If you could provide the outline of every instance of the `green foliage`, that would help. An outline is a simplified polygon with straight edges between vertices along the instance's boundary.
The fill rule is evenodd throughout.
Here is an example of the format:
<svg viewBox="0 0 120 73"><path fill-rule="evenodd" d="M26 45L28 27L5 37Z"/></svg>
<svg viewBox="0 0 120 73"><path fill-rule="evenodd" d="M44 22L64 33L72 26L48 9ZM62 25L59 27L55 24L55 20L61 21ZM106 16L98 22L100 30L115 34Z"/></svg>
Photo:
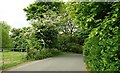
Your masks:
<svg viewBox="0 0 120 73"><path fill-rule="evenodd" d="M13 28L11 31L10 37L12 38L13 43L13 47L17 49L23 49L27 47L27 39L25 33L26 35L27 31L26 29L21 29L17 28L19 29Z"/></svg>
<svg viewBox="0 0 120 73"><path fill-rule="evenodd" d="M29 5L26 9L25 7L24 10L27 14L26 15L29 21L30 19L32 23L32 24L36 31L35 32L36 38L40 40L42 39L45 45L45 48L59 48L59 50L61 50L66 49L70 51L67 44L68 42L69 44L72 42L70 42L71 37L68 37L74 35L74 31L75 33L77 29L76 26L77 26L74 22L76 17L73 16L75 16L76 3L66 3L68 4L64 3L48 2L40 2L38 1L34 3ZM78 41L73 43L77 43L73 45L78 45L76 48L74 47L76 50L76 52L78 48L79 51L79 42ZM59 34L60 32L65 33L63 34ZM66 36L61 38L61 35ZM76 38L72 40L77 40ZM59 37L60 35L60 39ZM64 35L65 34L67 35ZM72 47L71 48L72 50Z"/></svg>
<svg viewBox="0 0 120 73"><path fill-rule="evenodd" d="M39 50L33 49L29 50L27 57L27 59L30 59L37 60L46 58L56 56L61 54L61 51L58 50L54 48L55 49L50 49L44 48L46 49Z"/></svg>
<svg viewBox="0 0 120 73"><path fill-rule="evenodd" d="M28 6L30 7L24 8L24 10L27 14L26 13L27 19L28 20L35 20L41 18L46 18L44 17L44 13L45 13L49 10L55 11L57 13L61 12L60 11L61 3L59 2L42 2L36 1L36 2L30 5Z"/></svg>
<svg viewBox="0 0 120 73"><path fill-rule="evenodd" d="M32 39L34 38L34 40L29 39L31 40L28 41L32 43L29 44L28 42L28 53L27 58L30 59L30 58L35 59L40 59L56 55L60 54L59 53L59 49L60 50L64 51L62 50L66 49L66 51L70 51L70 52L72 51L77 53L81 53L81 50L79 42L78 43L77 38L73 38L73 40L71 37L75 31L73 31L77 29L76 28L73 22L75 20L73 20L74 18L71 19L70 15L73 13L74 13L75 8L73 7L75 6L71 6L71 7L73 11L72 13L69 12L69 8L71 10L70 8L66 7L65 3L55 2L42 2L36 1L35 3L31 4L26 8L24 8L24 10L27 14L26 13L27 19L27 20L31 21L32 26L34 29L34 37L31 37ZM63 7L68 8L68 10L64 10ZM61 34L59 33L62 32L66 34L67 35ZM68 16L65 16L65 14L68 14ZM72 42L70 42L71 40L69 39L72 39ZM71 5L69 4L68 4L69 6ZM60 36L62 35L63 37ZM31 44L34 43L36 44ZM38 45L37 47L35 46ZM70 47L68 46L71 45ZM56 49L53 48L58 48ZM74 3L72 4L74 5ZM73 16L75 15L71 15Z"/></svg>
<svg viewBox="0 0 120 73"><path fill-rule="evenodd" d="M42 40L43 41L43 45L41 45L47 48L55 48L56 46L57 36L58 32L58 28L57 26L59 26L60 22L60 18L59 13L60 7L62 3L54 2L42 2L36 1L36 2L30 5L28 6L30 7L24 8L24 10L27 14L26 13L28 20L32 20L31 23L32 25L35 29L35 38L39 40Z"/></svg>
<svg viewBox="0 0 120 73"><path fill-rule="evenodd" d="M80 45L76 43L69 43L65 46L69 49L66 51L77 53L82 53L82 49L81 45Z"/></svg>
<svg viewBox="0 0 120 73"><path fill-rule="evenodd" d="M89 21L85 21L86 25L84 23L80 25L88 26L85 28L90 29L89 32L88 37L85 42L84 49L84 54L85 60L87 64L87 65L91 71L120 71L120 58L119 49L120 43L119 45L120 37L120 31L119 27L120 27L119 23L120 19L119 15L120 6L119 8L120 3L87 3L84 5L89 7L84 10L86 10L89 8L88 12L86 11L84 14L84 15L89 16L88 14L93 15L89 18L90 17L86 18L84 19ZM92 16L92 20L91 18ZM91 23L92 21L92 25Z"/></svg>
<svg viewBox="0 0 120 73"><path fill-rule="evenodd" d="M82 53L82 48L80 42L81 38L79 38L75 36L71 36L71 34L61 34L63 35L59 35L58 38L58 48L63 51L68 52L81 53Z"/></svg>
<svg viewBox="0 0 120 73"><path fill-rule="evenodd" d="M10 26L6 23L3 21L0 22L0 28L1 26L0 31L1 29L0 34L0 42L1 40L0 45L2 42L2 45L0 47L4 48L8 48L12 47L11 40L11 38L9 36Z"/></svg>
<svg viewBox="0 0 120 73"><path fill-rule="evenodd" d="M55 28L54 26L50 25L39 25L39 26L36 31L35 34L37 39L40 40L42 39L44 44L42 45L47 48L54 48L56 46L57 36L58 32ZM44 45L45 45L46 46L44 46Z"/></svg>
<svg viewBox="0 0 120 73"><path fill-rule="evenodd" d="M11 37L13 41L14 47L15 48L19 50L17 51L21 51L18 49L22 49L26 51L30 49L41 49L42 48L41 45L42 44L41 40L38 40L35 35L35 32L33 27L26 27L28 28L17 29L13 28L11 32L12 32Z"/></svg>

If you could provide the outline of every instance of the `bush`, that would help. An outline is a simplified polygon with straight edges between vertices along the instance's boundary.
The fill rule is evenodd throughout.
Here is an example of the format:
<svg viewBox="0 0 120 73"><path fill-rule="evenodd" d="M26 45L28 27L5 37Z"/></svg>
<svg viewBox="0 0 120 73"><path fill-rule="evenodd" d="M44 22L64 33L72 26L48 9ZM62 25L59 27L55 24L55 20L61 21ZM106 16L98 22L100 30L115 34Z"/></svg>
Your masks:
<svg viewBox="0 0 120 73"><path fill-rule="evenodd" d="M85 36L87 32L87 37L85 37L83 49L84 58L87 65L89 69L89 70L94 71L119 71L120 73L120 12L120 3L111 3L108 2L104 3L83 3L78 7L82 7L78 9L79 13L78 18L80 24L83 35L81 36ZM83 21L84 19L84 23Z"/></svg>
<svg viewBox="0 0 120 73"><path fill-rule="evenodd" d="M66 45L67 47L66 51L71 52L78 53L82 53L82 49L81 45L80 45L76 43L69 43Z"/></svg>
<svg viewBox="0 0 120 73"><path fill-rule="evenodd" d="M90 70L95 71L120 71L120 46L119 48L120 44L119 41L120 41L119 37L120 39L120 36L119 27L117 23L116 23L117 21L108 20L107 17L102 23L101 21L101 25L98 27L93 29L89 35L89 39L88 37L87 39L84 46L84 54L85 60Z"/></svg>
<svg viewBox="0 0 120 73"><path fill-rule="evenodd" d="M50 51L52 55L52 56L56 56L61 54L62 52L60 50L56 49L50 49L49 53Z"/></svg>
<svg viewBox="0 0 120 73"><path fill-rule="evenodd" d="M79 36L72 36L69 34L61 34L63 35L59 35L58 37L58 41L59 45L58 43L58 49L59 49L66 52L80 53L82 53L82 47L81 47L83 44L83 40L81 36L77 37Z"/></svg>
<svg viewBox="0 0 120 73"><path fill-rule="evenodd" d="M27 55L27 59L37 60L46 58L56 56L61 54L61 51L60 51L56 49L45 49L47 48L40 50L32 49L31 51L30 49Z"/></svg>

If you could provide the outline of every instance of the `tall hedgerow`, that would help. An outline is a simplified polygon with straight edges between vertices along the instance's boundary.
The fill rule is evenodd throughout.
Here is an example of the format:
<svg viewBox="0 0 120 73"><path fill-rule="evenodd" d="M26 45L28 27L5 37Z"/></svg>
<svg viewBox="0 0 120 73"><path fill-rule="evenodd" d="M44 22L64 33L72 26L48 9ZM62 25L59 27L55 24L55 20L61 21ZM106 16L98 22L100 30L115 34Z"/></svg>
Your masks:
<svg viewBox="0 0 120 73"><path fill-rule="evenodd" d="M88 38L86 38L86 40L83 47L84 47L84 53L85 61L88 67L91 71L120 71L120 3L88 3L87 2L86 6L90 7L90 12L88 12L88 14L90 13L94 15L94 16L89 18L90 22L85 21L87 22L85 23L92 26L93 25L94 25L90 31L89 30ZM98 11L101 11L102 9L101 15L103 16L98 15L101 14ZM86 27L89 29L92 27ZM100 16L101 17L96 17L96 16ZM91 4L91 6L89 5ZM96 4L96 8L95 6ZM86 19L88 19L87 17ZM100 10L99 9L100 7ZM108 10L109 9L111 10ZM105 14L102 14L103 13Z"/></svg>

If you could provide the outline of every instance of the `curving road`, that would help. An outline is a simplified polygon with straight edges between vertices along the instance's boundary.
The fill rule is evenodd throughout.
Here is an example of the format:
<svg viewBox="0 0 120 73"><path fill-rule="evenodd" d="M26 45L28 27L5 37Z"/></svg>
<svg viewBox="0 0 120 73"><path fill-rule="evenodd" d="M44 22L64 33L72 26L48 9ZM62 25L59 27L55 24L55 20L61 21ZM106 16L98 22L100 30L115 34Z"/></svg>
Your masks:
<svg viewBox="0 0 120 73"><path fill-rule="evenodd" d="M86 71L86 67L83 60L83 56L80 54L73 54L69 55L66 55L57 57L53 57L41 60L31 62L17 67L9 70L10 71Z"/></svg>

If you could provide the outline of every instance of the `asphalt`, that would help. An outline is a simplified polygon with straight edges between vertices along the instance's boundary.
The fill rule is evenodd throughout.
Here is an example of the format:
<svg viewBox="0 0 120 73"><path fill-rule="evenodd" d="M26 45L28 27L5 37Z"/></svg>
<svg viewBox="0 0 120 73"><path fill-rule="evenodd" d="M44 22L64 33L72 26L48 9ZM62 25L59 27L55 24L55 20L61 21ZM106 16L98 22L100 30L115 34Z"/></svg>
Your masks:
<svg viewBox="0 0 120 73"><path fill-rule="evenodd" d="M41 60L39 60L27 63L11 69L7 71L87 71L86 68L86 66L83 60L83 58L82 54L72 54L70 55L66 55L57 57L53 57Z"/></svg>

